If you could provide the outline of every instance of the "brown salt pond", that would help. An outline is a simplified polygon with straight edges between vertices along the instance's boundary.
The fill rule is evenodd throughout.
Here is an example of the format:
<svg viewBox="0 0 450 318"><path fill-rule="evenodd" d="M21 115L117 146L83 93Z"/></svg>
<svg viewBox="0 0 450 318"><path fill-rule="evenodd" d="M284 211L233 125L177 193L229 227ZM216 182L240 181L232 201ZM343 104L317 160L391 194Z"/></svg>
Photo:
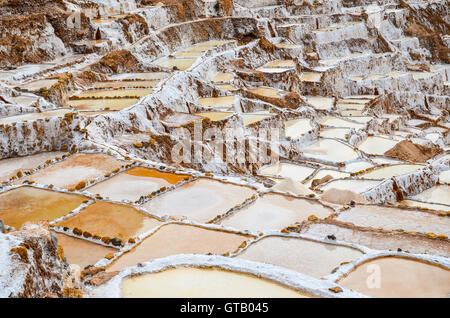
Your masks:
<svg viewBox="0 0 450 318"><path fill-rule="evenodd" d="M97 202L90 205L74 216L60 222L56 225L63 227L67 227L71 229L78 228L89 233L103 237L107 236L111 238L117 237L123 240L127 240L132 237L142 234L161 224L161 222L139 211L132 207L125 205L108 202Z"/></svg>
<svg viewBox="0 0 450 318"><path fill-rule="evenodd" d="M91 99L71 100L67 102L67 106L69 106L81 110L98 110L103 109L120 110L131 106L137 103L139 99L135 98L117 98L113 99Z"/></svg>
<svg viewBox="0 0 450 318"><path fill-rule="evenodd" d="M113 200L119 201L124 200L128 200L133 202L138 200L141 196L145 196L164 187L168 187L181 181L189 177L186 175L180 175L158 171L159 170L140 167L136 167L131 169L95 185L86 190L94 194L99 194L103 197L107 197Z"/></svg>
<svg viewBox="0 0 450 318"><path fill-rule="evenodd" d="M248 91L256 95L259 95L264 97L275 98L281 98L281 96L278 89L261 87L262 88L258 88L248 89Z"/></svg>
<svg viewBox="0 0 450 318"><path fill-rule="evenodd" d="M349 262L359 257L364 253L355 249L342 246L321 243L303 239L280 237L267 237L247 248L238 258L275 265L291 269L316 278L320 278L330 274L337 267L344 262Z"/></svg>
<svg viewBox="0 0 450 318"><path fill-rule="evenodd" d="M156 232L130 251L124 254L109 266L108 271L113 271L120 270L127 267L134 266L138 263L145 262L158 258L162 258L167 256L181 254L222 254L235 251L242 243L250 238L250 236L211 230L189 225L170 224L162 227Z"/></svg>
<svg viewBox="0 0 450 318"><path fill-rule="evenodd" d="M39 184L48 185L52 184L59 187L67 189L73 188L81 182L91 180L105 175L117 169L121 168L125 163L105 154L97 154L77 154L72 156L61 162L59 162L27 178Z"/></svg>
<svg viewBox="0 0 450 318"><path fill-rule="evenodd" d="M49 160L55 159L56 157L60 157L66 153L62 152L46 152L38 154L22 157L17 157L5 159L0 160L0 182L7 181L12 177L17 175L20 171L24 171L33 169L43 164Z"/></svg>
<svg viewBox="0 0 450 318"><path fill-rule="evenodd" d="M20 187L0 194L0 219L7 225L19 229L25 222L35 222L43 220L47 220L51 221L66 215L86 201L89 198L79 195L62 193L29 187Z"/></svg>
<svg viewBox="0 0 450 318"><path fill-rule="evenodd" d="M377 206L358 206L341 213L336 217L336 220L344 222L352 223L358 226L376 228L381 228L387 230L392 230L401 229L407 231L414 231L422 233L430 233L450 235L450 219L447 217L442 217L434 214L421 211L407 210L402 209Z"/></svg>
<svg viewBox="0 0 450 318"><path fill-rule="evenodd" d="M239 210L219 223L221 225L242 230L258 231L275 230L280 230L297 222L301 222L307 220L309 216L314 215L320 218L324 218L333 213L333 210L325 207L311 200L302 199L276 194L266 194L259 198L253 203Z"/></svg>
<svg viewBox="0 0 450 318"><path fill-rule="evenodd" d="M448 298L450 290L450 271L442 267L410 259L395 257L386 257L370 261L359 266L352 272L337 282L346 287L367 295L375 297L410 297L414 298L437 297Z"/></svg>
<svg viewBox="0 0 450 318"><path fill-rule="evenodd" d="M86 240L76 238L62 234L58 233L57 235L58 239L58 244L63 247L64 254L69 264L78 264L82 270L89 265L93 265L110 253L115 253L119 250L113 248L107 247L97 244L91 242Z"/></svg>
<svg viewBox="0 0 450 318"><path fill-rule="evenodd" d="M226 212L233 207L244 202L244 201L257 193L254 190L247 187L224 183L213 180L202 178L183 185L175 190L157 197L144 204L143 208L156 215L185 216L189 219L201 222L205 222L213 219L218 215Z"/></svg>
<svg viewBox="0 0 450 318"><path fill-rule="evenodd" d="M127 298L226 298L299 298L310 297L303 293L269 280L242 273L212 268L177 267L160 272L125 278L122 284L122 297Z"/></svg>

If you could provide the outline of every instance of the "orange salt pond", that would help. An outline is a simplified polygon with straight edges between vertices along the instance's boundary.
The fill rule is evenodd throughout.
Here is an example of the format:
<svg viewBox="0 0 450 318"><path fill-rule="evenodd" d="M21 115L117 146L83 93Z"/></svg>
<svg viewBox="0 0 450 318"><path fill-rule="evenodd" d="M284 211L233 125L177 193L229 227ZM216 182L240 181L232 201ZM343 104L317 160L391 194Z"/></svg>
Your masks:
<svg viewBox="0 0 450 318"><path fill-rule="evenodd" d="M343 262L348 262L360 257L363 253L355 249L346 247L316 242L303 239L279 237L267 237L258 242L253 244L237 257L245 259L279 266L294 270L313 277L318 278L328 275Z"/></svg>
<svg viewBox="0 0 450 318"><path fill-rule="evenodd" d="M273 230L280 230L297 222L301 222L308 219L309 215L314 215L320 218L324 218L333 213L333 210L325 207L311 200L302 199L276 194L266 194L258 199L253 203L237 211L219 223L224 226L236 228L242 230L258 231Z"/></svg>
<svg viewBox="0 0 450 318"><path fill-rule="evenodd" d="M125 253L108 268L108 271L115 271L157 258L161 258L172 255L183 254L222 254L235 251L242 243L250 238L250 236L236 234L213 230L206 229L199 227L187 225L170 224L162 227L157 231L129 252Z"/></svg>
<svg viewBox="0 0 450 318"><path fill-rule="evenodd" d="M75 264L79 265L83 269L89 265L93 265L110 253L115 253L119 250L93 243L86 240L76 238L62 234L58 233L57 235L58 239L58 245L62 246L64 252L64 256L66 257L69 264Z"/></svg>
<svg viewBox="0 0 450 318"><path fill-rule="evenodd" d="M243 273L213 268L209 268L177 267L178 268L169 269L156 273L145 274L133 277L124 278L122 285L122 297L127 298L209 298L297 298L311 297L306 294L275 282L266 279Z"/></svg>
<svg viewBox="0 0 450 318"><path fill-rule="evenodd" d="M122 167L123 162L105 154L76 154L63 161L49 167L27 178L39 184L48 185L52 184L59 187L67 189L73 188L81 182L92 180L110 173L114 170Z"/></svg>
<svg viewBox="0 0 450 318"><path fill-rule="evenodd" d="M145 196L164 187L168 187L181 181L189 177L185 175L178 175L170 173L161 172L155 169L136 167L115 176L94 186L86 190L94 194L99 194L103 197L107 197L113 200L119 201L122 200L137 201L141 196Z"/></svg>
<svg viewBox="0 0 450 318"><path fill-rule="evenodd" d="M66 215L86 201L89 198L79 195L62 193L29 187L20 187L0 194L0 219L7 225L15 228L20 229L23 224L27 222L37 222L43 220L47 220L51 221Z"/></svg>
<svg viewBox="0 0 450 318"><path fill-rule="evenodd" d="M448 297L450 290L450 271L442 267L404 258L394 257L386 257L370 261L359 266L345 277L339 280L337 283L364 294L375 297L412 297L416 298L435 297Z"/></svg>
<svg viewBox="0 0 450 318"><path fill-rule="evenodd" d="M156 219L146 215L132 207L124 205L107 202L97 202L90 205L74 216L56 224L62 227L67 227L71 229L78 228L84 231L104 237L106 236L112 238L117 237L123 240L127 240L131 237L135 237L146 232L162 223Z"/></svg>
<svg viewBox="0 0 450 318"><path fill-rule="evenodd" d="M244 202L247 199L256 194L256 192L250 188L202 178L186 184L179 188L157 197L144 204L142 207L152 213L158 215L185 216L189 219L201 222L205 222L214 218L218 215L226 212L233 207Z"/></svg>

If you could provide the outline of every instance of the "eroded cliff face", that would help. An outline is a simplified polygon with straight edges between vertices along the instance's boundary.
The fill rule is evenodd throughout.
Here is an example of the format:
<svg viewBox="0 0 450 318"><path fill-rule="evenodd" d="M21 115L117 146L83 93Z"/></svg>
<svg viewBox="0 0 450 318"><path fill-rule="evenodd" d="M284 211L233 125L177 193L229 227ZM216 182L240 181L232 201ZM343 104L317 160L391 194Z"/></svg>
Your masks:
<svg viewBox="0 0 450 318"><path fill-rule="evenodd" d="M27 223L18 231L12 231L5 234L0 232L0 287L1 285L0 297L24 297L28 298L49 297L65 297L81 295L79 291L77 292L71 282L69 266L64 258L64 253L62 247L58 245L57 237L54 233L50 232L48 222L41 222L37 224Z"/></svg>

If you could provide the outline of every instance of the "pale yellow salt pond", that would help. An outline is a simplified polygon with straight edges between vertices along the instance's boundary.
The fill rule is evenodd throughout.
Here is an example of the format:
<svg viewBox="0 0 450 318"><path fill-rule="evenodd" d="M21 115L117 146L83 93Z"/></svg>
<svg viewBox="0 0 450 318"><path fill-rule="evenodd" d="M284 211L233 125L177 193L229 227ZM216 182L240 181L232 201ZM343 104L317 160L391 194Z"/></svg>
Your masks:
<svg viewBox="0 0 450 318"><path fill-rule="evenodd" d="M334 105L334 98L317 96L305 96L307 100L307 102L311 104L315 109L327 110L331 109Z"/></svg>
<svg viewBox="0 0 450 318"><path fill-rule="evenodd" d="M221 225L234 228L241 230L257 231L280 230L297 222L301 222L307 220L309 216L314 215L320 218L324 218L333 213L333 209L327 208L316 202L311 200L301 199L289 196L269 193L262 196L252 203L239 210L219 223Z"/></svg>
<svg viewBox="0 0 450 318"><path fill-rule="evenodd" d="M218 88L224 89L230 91L237 91L238 89L231 85L227 84L221 84L216 86L220 87Z"/></svg>
<svg viewBox="0 0 450 318"><path fill-rule="evenodd" d="M310 297L303 293L269 280L242 273L209 268L177 267L160 272L125 278L122 284L122 297L127 298L239 298L299 298Z"/></svg>
<svg viewBox="0 0 450 318"><path fill-rule="evenodd" d="M446 217L442 217L436 214L413 210L382 206L357 206L351 209L341 213L336 218L336 220L351 223L363 227L368 227L376 229L381 228L385 230L392 230L401 229L405 231L413 231L426 234L428 233L443 234L449 236L450 234L450 219Z"/></svg>
<svg viewBox="0 0 450 318"><path fill-rule="evenodd" d="M232 73L217 73L212 80L213 82L218 83L229 82L233 80L234 78L234 74Z"/></svg>
<svg viewBox="0 0 450 318"><path fill-rule="evenodd" d="M279 61L275 61L267 63L264 67L267 68L291 68L295 67L295 62L292 60L277 60Z"/></svg>
<svg viewBox="0 0 450 318"><path fill-rule="evenodd" d="M305 72L303 74L302 72L300 79L302 82L306 82L319 83L321 82L322 74L323 73Z"/></svg>
<svg viewBox="0 0 450 318"><path fill-rule="evenodd" d="M359 179L359 180L346 179L344 180L333 180L328 183L322 187L320 188L324 191L334 188L342 190L349 190L358 193L362 193L372 188L380 183L380 181L366 180Z"/></svg>
<svg viewBox="0 0 450 318"><path fill-rule="evenodd" d="M79 195L62 193L58 192L28 187L20 187L0 194L0 219L7 225L19 229L25 222L37 222L43 220L47 220L52 221L66 215L86 201L89 198Z"/></svg>
<svg viewBox="0 0 450 318"><path fill-rule="evenodd" d="M176 216L184 216L191 220L202 222L208 221L214 218L218 215L226 212L233 207L244 202L244 201L257 193L251 188L221 182L209 179L201 178L192 182L183 185L175 190L154 198L141 207L152 213L161 216L165 215Z"/></svg>
<svg viewBox="0 0 450 318"><path fill-rule="evenodd" d="M270 264L287 268L316 278L321 278L329 274L343 262L349 262L360 257L363 253L360 251L352 248L341 246L321 243L303 239L296 238L276 237L275 236L265 238L253 244L237 257L243 259Z"/></svg>
<svg viewBox="0 0 450 318"><path fill-rule="evenodd" d="M297 44L283 43L279 43L274 45L278 48L284 49L299 48L299 49L303 47L302 46Z"/></svg>
<svg viewBox="0 0 450 318"><path fill-rule="evenodd" d="M43 119L55 117L63 117L67 114L72 112L71 110L66 108L61 108L63 109L60 109L38 113L38 112L21 115L0 118L0 124L7 125L18 122L35 121L41 119Z"/></svg>
<svg viewBox="0 0 450 318"><path fill-rule="evenodd" d="M135 98L118 98L114 99L91 99L73 100L69 100L66 105L80 110L98 110L102 109L121 110L129 107L136 104L139 99Z"/></svg>
<svg viewBox="0 0 450 318"><path fill-rule="evenodd" d="M136 167L97 184L86 190L93 194L99 194L103 197L107 197L113 200L119 201L124 200L128 200L133 202L138 200L141 196L145 196L164 187L168 187L181 181L189 176L178 175L169 173L161 172L157 170L139 167Z"/></svg>
<svg viewBox="0 0 450 318"><path fill-rule="evenodd" d="M374 167L374 165L368 161L363 160L359 160L357 161L351 162L346 164L345 168L345 172L353 173L358 172L364 170L368 168Z"/></svg>
<svg viewBox="0 0 450 318"><path fill-rule="evenodd" d="M182 71L186 70L190 67L196 62L197 58L165 58L161 60L154 63L159 66L168 68L173 69L175 68Z"/></svg>
<svg viewBox="0 0 450 318"><path fill-rule="evenodd" d="M127 267L134 266L141 262L146 262L157 258L161 258L172 255L183 254L222 254L235 251L244 241L248 240L252 236L231 233L220 231L207 229L195 226L176 224L169 224L163 226L153 234L131 250L123 255L115 261L112 264L107 270L112 271L120 270Z"/></svg>
<svg viewBox="0 0 450 318"><path fill-rule="evenodd" d="M23 171L34 169L50 160L60 157L65 154L62 152L45 152L37 154L23 157L16 157L4 159L0 160L0 182L7 181L12 177L17 175L20 171L25 172Z"/></svg>
<svg viewBox="0 0 450 318"><path fill-rule="evenodd" d="M115 89L126 88L140 88L144 87L149 88L156 86L159 81L159 80L138 80L134 81L119 81L97 82L92 85L94 89L104 89L111 88Z"/></svg>
<svg viewBox="0 0 450 318"><path fill-rule="evenodd" d="M331 139L320 139L320 140L308 146L302 150L305 156L313 158L335 162L342 162L357 159L358 157L358 153L348 146L338 141Z"/></svg>
<svg viewBox="0 0 450 318"><path fill-rule="evenodd" d="M441 211L449 212L450 210L450 205L442 205L438 204L426 203L418 201L410 200L404 200L397 202L397 205L400 206L410 207L425 208L430 210Z"/></svg>
<svg viewBox="0 0 450 318"><path fill-rule="evenodd" d="M258 95L271 98L277 98L277 99L281 98L281 96L279 92L279 90L272 88L268 88L260 87L262 88L257 88L249 89L248 91L256 95Z"/></svg>
<svg viewBox="0 0 450 318"><path fill-rule="evenodd" d="M119 250L109 247L108 247L85 240L76 238L69 236L63 234L57 233L58 241L58 245L62 246L65 256L69 264L74 264L79 265L82 271L86 266L96 264L100 259L104 258L107 254L111 253L115 253Z"/></svg>
<svg viewBox="0 0 450 318"><path fill-rule="evenodd" d="M318 121L321 125L333 127L346 128L351 128L360 129L364 127L364 124L348 121L337 117L331 116L327 116Z"/></svg>
<svg viewBox="0 0 450 318"><path fill-rule="evenodd" d="M84 209L75 215L58 223L57 226L63 227L67 227L71 229L78 228L89 233L103 237L116 237L127 241L130 237L135 237L148 231L161 224L161 222L139 211L132 207L125 205L108 202L95 202Z"/></svg>
<svg viewBox="0 0 450 318"><path fill-rule="evenodd" d="M377 297L412 297L416 298L433 297L438 297L447 298L450 291L450 273L448 269L434 265L410 259L395 257L386 257L369 261L359 266L352 272L337 282L339 284L367 295Z"/></svg>
<svg viewBox="0 0 450 318"><path fill-rule="evenodd" d="M202 113L195 113L194 115L200 116L206 118L207 118L212 121L219 121L224 119L234 114L233 112L204 112Z"/></svg>
<svg viewBox="0 0 450 318"><path fill-rule="evenodd" d="M313 130L310 119L306 118L300 118L302 119L289 120L284 122L285 133L287 137L294 138L296 138L304 135Z"/></svg>
<svg viewBox="0 0 450 318"><path fill-rule="evenodd" d="M100 154L77 154L44 169L27 178L39 184L47 185L51 184L62 188L69 189L74 187L83 181L88 181L105 175L112 172L113 170L118 169L125 163L109 155L98 153Z"/></svg>
<svg viewBox="0 0 450 318"><path fill-rule="evenodd" d="M328 128L324 129L321 129L319 133L320 137L325 138L337 138L343 140L347 140L346 136L348 136L349 130L349 128Z"/></svg>
<svg viewBox="0 0 450 318"><path fill-rule="evenodd" d="M413 200L417 200L422 201L433 203L450 205L450 186L448 185L437 185L427 190L426 190L419 194L412 197Z"/></svg>
<svg viewBox="0 0 450 318"><path fill-rule="evenodd" d="M104 90L86 91L76 96L79 98L88 99L93 98L91 99L98 98L120 98L124 97L131 98L139 98L151 94L153 90L151 89L106 89Z"/></svg>
<svg viewBox="0 0 450 318"><path fill-rule="evenodd" d="M387 167L378 168L368 172L358 177L365 179L383 179L390 178L404 174L410 173L416 171L425 167L426 166L420 165L410 165L407 164L403 165L395 165Z"/></svg>
<svg viewBox="0 0 450 318"><path fill-rule="evenodd" d="M442 183L450 183L450 170L446 170L448 171L444 171L439 174L439 182Z"/></svg>
<svg viewBox="0 0 450 318"><path fill-rule="evenodd" d="M369 136L358 146L359 150L371 155L384 155L384 153L393 148L399 141L376 136Z"/></svg>
<svg viewBox="0 0 450 318"><path fill-rule="evenodd" d="M243 122L246 127L260 122L264 120L276 116L273 114L266 114L260 113L262 114L256 113L246 113L241 115Z"/></svg>
<svg viewBox="0 0 450 318"><path fill-rule="evenodd" d="M118 81L127 80L137 81L150 80L159 80L167 78L170 74L171 73L163 72L143 72L141 73L123 73L119 74L111 75L107 78L110 80Z"/></svg>
<svg viewBox="0 0 450 318"><path fill-rule="evenodd" d="M201 98L197 100L198 103L204 107L217 108L231 107L234 104L236 97L233 95L229 96L225 96L208 98Z"/></svg>
<svg viewBox="0 0 450 318"><path fill-rule="evenodd" d="M291 178L298 181L302 181L313 173L316 169L311 167L303 166L295 164L281 162L267 167L262 167L258 172L258 174L268 176L286 178Z"/></svg>

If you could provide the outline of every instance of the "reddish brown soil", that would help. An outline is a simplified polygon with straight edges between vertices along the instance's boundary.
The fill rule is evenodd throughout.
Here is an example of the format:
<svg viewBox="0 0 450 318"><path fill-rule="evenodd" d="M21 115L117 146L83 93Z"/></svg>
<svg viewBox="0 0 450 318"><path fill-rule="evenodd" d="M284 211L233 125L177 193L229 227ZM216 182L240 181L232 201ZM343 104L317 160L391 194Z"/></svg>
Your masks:
<svg viewBox="0 0 450 318"><path fill-rule="evenodd" d="M438 146L431 148L416 144L413 143L407 140L406 140L399 143L391 149L384 153L386 156L399 159L404 161L415 162L425 162L430 159L441 153L442 151Z"/></svg>

